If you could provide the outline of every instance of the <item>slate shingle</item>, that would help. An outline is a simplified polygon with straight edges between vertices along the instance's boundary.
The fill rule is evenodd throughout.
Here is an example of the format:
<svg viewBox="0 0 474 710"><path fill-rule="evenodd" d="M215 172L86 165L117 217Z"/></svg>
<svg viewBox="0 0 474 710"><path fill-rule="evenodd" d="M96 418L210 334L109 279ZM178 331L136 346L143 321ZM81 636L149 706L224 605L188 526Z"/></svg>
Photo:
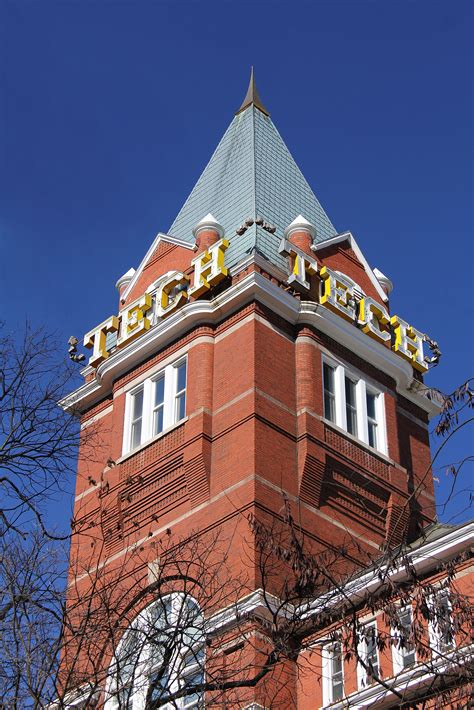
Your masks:
<svg viewBox="0 0 474 710"><path fill-rule="evenodd" d="M286 262L278 253L278 245L285 228L300 213L316 227L316 242L333 237L337 232L299 169L270 117L252 105L234 118L168 232L172 236L191 241L193 228L209 211L222 224L230 243L225 262L231 267L255 249L274 264L285 268ZM272 235L260 227L254 226L238 237L235 232L248 217L254 218L260 216L267 222L276 226L276 234Z"/></svg>

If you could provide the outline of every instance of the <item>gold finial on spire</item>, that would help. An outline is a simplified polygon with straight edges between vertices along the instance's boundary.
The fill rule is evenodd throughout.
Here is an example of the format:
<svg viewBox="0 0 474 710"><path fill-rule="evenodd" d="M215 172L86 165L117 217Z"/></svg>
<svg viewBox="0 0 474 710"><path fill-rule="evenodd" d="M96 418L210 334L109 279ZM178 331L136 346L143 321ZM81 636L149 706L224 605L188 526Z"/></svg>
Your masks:
<svg viewBox="0 0 474 710"><path fill-rule="evenodd" d="M261 101L257 90L254 78L254 70L252 65L251 70L250 80L247 92L242 104L239 109L236 113L236 115L243 111L250 106L253 105L266 115L269 116L269 112L266 110Z"/></svg>

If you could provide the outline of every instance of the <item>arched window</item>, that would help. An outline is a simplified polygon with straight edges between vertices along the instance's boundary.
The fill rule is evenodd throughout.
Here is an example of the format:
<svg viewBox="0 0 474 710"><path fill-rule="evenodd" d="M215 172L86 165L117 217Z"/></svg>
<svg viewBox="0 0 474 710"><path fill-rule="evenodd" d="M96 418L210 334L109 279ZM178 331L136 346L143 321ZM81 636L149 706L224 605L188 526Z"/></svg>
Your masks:
<svg viewBox="0 0 474 710"><path fill-rule="evenodd" d="M204 667L205 655L203 617L198 605L192 598L179 593L173 593L151 604L140 613L129 626L118 645L109 671L106 710L144 710L151 701L163 701L159 706L164 708L195 709L204 707L204 693L195 687L204 682Z"/></svg>

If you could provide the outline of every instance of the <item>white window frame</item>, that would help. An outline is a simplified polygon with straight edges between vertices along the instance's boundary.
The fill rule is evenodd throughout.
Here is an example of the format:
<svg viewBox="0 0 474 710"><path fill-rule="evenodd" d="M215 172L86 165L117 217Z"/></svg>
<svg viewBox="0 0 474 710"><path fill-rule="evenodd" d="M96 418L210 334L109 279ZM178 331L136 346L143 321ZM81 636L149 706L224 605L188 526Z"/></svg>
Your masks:
<svg viewBox="0 0 474 710"><path fill-rule="evenodd" d="M391 633L393 641L392 652L392 657L394 676L409 669L416 665L417 661L416 648L412 648L409 652L407 648L402 648L400 645L400 632L397 628L392 628ZM403 614L409 613L410 617L410 625L413 625L413 609L409 606L400 606L397 612L400 617ZM413 664L405 665L405 658L409 653L414 653L414 660Z"/></svg>
<svg viewBox="0 0 474 710"><path fill-rule="evenodd" d="M153 602L139 614L124 633L122 639L118 645L110 668L106 694L105 710L118 710L123 707L118 699L118 695L123 688L120 683L117 671L117 663L120 658L121 648L131 630L142 631L146 636L149 632L149 615L153 606L161 602ZM151 654L150 645L144 640L139 650L127 700L127 704L130 710L144 710L149 686L149 679L152 674ZM202 614L195 600L180 593L172 593L162 599L162 603L170 602L170 609L168 629L172 629L179 621L183 605L195 607L202 622ZM182 686L184 680L200 672L204 675L205 660L202 664L194 663L184 668L183 672L178 675L174 674L169 681L169 688L171 693L178 691ZM188 695L162 705L163 710L196 710L203 707L203 700L193 701ZM177 648L176 655L170 664L181 669L181 662L188 654ZM197 650L205 649L203 637Z"/></svg>
<svg viewBox="0 0 474 710"><path fill-rule="evenodd" d="M377 623L375 619L374 621L363 624L363 631L359 637L358 646L358 656L367 666L368 658L368 644L366 636L369 629L371 628L375 629L375 638L377 641L378 635ZM376 682L375 679L370 678L366 669L359 660L357 663L357 671L358 689L362 690ZM377 659L377 675L380 675L380 658L377 643L375 647Z"/></svg>
<svg viewBox="0 0 474 710"><path fill-rule="evenodd" d="M186 367L186 378L184 390L186 402L188 366L187 359L185 355L174 362L167 365L161 370L135 387L131 388L126 394L122 455L135 451L148 442L163 435L170 429L186 419L186 403L184 417L180 419L177 418L176 404L178 369L184 363ZM155 383L164 375L163 430L157 434L153 434L154 391ZM132 425L133 397L143 388L142 426L140 443L132 449Z"/></svg>
<svg viewBox="0 0 474 710"><path fill-rule="evenodd" d="M338 700L342 700L345 696L344 687L344 661L341 641L335 640L323 646L321 655L322 663L323 697L323 706L329 705ZM342 682L342 698L334 698L333 676L332 669L332 662L334 654L334 648L339 645L341 656Z"/></svg>
<svg viewBox="0 0 474 710"><path fill-rule="evenodd" d="M430 649L433 655L444 655L449 653L456 648L456 640L453 627L452 614L452 605L450 599L449 588L444 588L439 590L436 594L437 597L444 597L447 603L447 607L449 611L449 622L452 630L452 642L448 647L444 648L442 645L442 631L435 620L431 618L428 623ZM434 595L431 595L427 600L431 616L435 610L435 604Z"/></svg>
<svg viewBox="0 0 474 710"><path fill-rule="evenodd" d="M388 456L384 393L355 370L323 353L322 364L323 415L326 421L339 427L356 440L360 441L370 448ZM349 434L347 426L346 398L345 389L345 381L346 377L355 383L357 419L357 435ZM324 364L334 369L334 387L335 421L326 419L324 409ZM377 428L377 441L375 447L370 446L368 430L367 393L375 395L375 408Z"/></svg>

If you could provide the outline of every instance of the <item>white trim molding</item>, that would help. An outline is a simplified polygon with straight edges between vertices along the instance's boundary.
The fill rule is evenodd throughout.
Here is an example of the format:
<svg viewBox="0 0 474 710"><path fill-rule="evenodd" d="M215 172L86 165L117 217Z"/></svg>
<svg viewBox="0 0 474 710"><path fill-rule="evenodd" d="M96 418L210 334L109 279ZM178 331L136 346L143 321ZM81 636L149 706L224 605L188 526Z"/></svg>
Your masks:
<svg viewBox="0 0 474 710"><path fill-rule="evenodd" d="M400 700L395 693L403 693L408 701L412 694L419 693L421 686L432 684L436 678L450 670L470 662L474 651L474 643L443 657L439 657L433 662L428 665L422 664L412 667L395 677L383 680L390 683L391 689L387 689L376 683L364 689L347 696L340 702L331 705L331 710L344 710L348 708L352 710L364 710L377 702L377 707L382 708Z"/></svg>
<svg viewBox="0 0 474 710"><path fill-rule="evenodd" d="M217 323L253 300L257 300L292 324L308 324L329 336L354 353L394 379L401 394L432 416L439 414L440 405L427 397L425 392L413 389L414 375L412 365L387 347L371 338L319 303L299 300L257 272L253 272L211 300L197 300L189 303L160 321L126 347L115 351L96 368L94 379L80 387L61 401L60 406L69 411L82 411L94 404L110 392L114 380L201 323Z"/></svg>
<svg viewBox="0 0 474 710"><path fill-rule="evenodd" d="M354 604L362 603L367 594L374 593L383 586L384 576L392 582L398 582L404 580L408 574L405 560L396 567L390 569L386 565L372 570L357 577L346 584L344 590L338 594L329 593L308 603L304 616L309 618L322 613L326 609L350 601ZM447 533L436 540L430 541L411 551L407 551L406 558L418 573L427 573L437 568L442 562L453 558L471 546L474 541L474 522L471 521Z"/></svg>

